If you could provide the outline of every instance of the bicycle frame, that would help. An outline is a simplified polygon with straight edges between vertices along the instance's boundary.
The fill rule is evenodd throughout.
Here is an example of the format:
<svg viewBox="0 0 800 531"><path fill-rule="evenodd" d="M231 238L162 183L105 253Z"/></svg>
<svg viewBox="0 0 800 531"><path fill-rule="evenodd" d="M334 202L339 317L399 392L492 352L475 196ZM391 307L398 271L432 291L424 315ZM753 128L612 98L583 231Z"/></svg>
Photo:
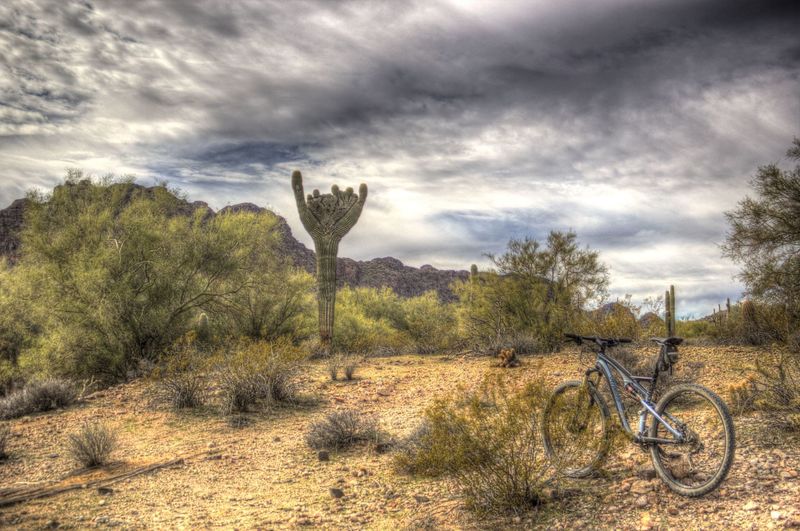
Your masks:
<svg viewBox="0 0 800 531"><path fill-rule="evenodd" d="M686 440L685 435L678 429L674 427L663 417L656 412L655 405L652 401L652 396L658 376L658 371L655 372L653 377L634 376L618 362L609 356L602 349L595 352L597 356L595 367L586 371L585 381L592 384L595 388L599 385L601 377L605 376L608 381L615 407L622 426L629 437L635 442L641 444L683 444ZM638 426L638 434L634 432L628 423L614 371L621 377L623 386L628 392L638 400L642 407L639 413ZM650 437L645 435L647 415L651 415L673 435L676 439L667 439ZM638 380L651 380L651 387L649 391L642 386ZM592 372L600 375L596 384L589 379ZM668 419L677 425L681 423L667 414Z"/></svg>

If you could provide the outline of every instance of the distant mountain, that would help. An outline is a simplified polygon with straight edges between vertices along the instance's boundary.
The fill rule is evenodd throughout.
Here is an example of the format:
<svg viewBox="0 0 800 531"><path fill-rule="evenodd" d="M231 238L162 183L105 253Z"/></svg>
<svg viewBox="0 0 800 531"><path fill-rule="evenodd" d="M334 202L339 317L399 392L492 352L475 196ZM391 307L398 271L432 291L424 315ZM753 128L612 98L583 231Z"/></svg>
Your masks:
<svg viewBox="0 0 800 531"><path fill-rule="evenodd" d="M339 257L337 265L337 279L339 286L366 287L388 287L402 297L409 297L418 295L434 289L442 300L452 301L455 297L450 288L451 282L457 279L468 279L469 271L440 270L428 265L417 268L405 265L398 259L391 257L376 258L368 261L360 261ZM243 203L222 208L219 212L234 211L244 211L266 213L277 217L277 229L280 233L284 252L291 257L295 265L315 274L315 253L294 237L288 224L284 218L266 209L251 203ZM0 211L0 255L7 258L13 263L18 259L20 250L19 233L23 223L26 199L17 199L8 207ZM197 201L192 203L186 202L187 212L203 207L209 208L205 202Z"/></svg>

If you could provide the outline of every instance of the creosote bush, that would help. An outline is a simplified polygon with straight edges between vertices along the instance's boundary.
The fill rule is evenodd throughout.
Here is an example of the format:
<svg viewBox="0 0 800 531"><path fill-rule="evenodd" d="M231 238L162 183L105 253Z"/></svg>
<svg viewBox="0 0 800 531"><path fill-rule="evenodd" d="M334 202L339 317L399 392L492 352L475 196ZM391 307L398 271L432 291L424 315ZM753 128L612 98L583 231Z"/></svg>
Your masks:
<svg viewBox="0 0 800 531"><path fill-rule="evenodd" d="M77 397L77 390L73 382L63 379L53 378L30 382L21 389L10 394L0 400L0 419L12 419L35 413L66 407L74 402Z"/></svg>
<svg viewBox="0 0 800 531"><path fill-rule="evenodd" d="M68 449L71 456L84 467L88 468L107 464L111 453L115 450L117 443L116 433L104 424L97 422L92 423L86 422L79 431L69 436Z"/></svg>
<svg viewBox="0 0 800 531"><path fill-rule="evenodd" d="M276 403L293 402L296 398L295 378L300 361L304 359L301 349L295 347L288 341L278 341L273 343L259 342L244 342L231 353L219 353L212 363L221 394L223 411L227 414L242 413L246 412L259 403L266 406Z"/></svg>
<svg viewBox="0 0 800 531"><path fill-rule="evenodd" d="M321 420L313 423L305 437L307 445L315 450L343 450L359 443L371 443L377 445L385 443L383 434L379 430L376 419L355 410L344 410L342 411L335 411L329 414Z"/></svg>
<svg viewBox="0 0 800 531"><path fill-rule="evenodd" d="M478 512L518 512L527 510L541 503L544 484L553 478L541 444L540 413L546 394L541 386L528 385L520 389L512 388L500 378L486 380L479 391L438 401L427 410L420 426L407 438L400 443L400 450L395 457L395 467L408 473L433 476L447 474L454 476L462 488L468 505Z"/></svg>

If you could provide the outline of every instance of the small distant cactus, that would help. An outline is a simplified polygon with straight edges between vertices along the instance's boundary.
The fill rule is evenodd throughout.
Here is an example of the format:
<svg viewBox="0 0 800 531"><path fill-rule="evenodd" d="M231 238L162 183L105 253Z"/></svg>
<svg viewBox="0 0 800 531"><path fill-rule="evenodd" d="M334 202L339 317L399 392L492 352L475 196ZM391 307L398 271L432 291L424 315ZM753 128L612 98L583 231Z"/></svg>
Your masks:
<svg viewBox="0 0 800 531"><path fill-rule="evenodd" d="M209 319L208 315L204 312L201 312L197 319L196 326L196 337L199 342L203 343L207 343L211 341L212 335L210 330Z"/></svg>
<svg viewBox="0 0 800 531"><path fill-rule="evenodd" d="M304 195L302 176L298 170L292 173L292 185L301 222L313 239L316 251L319 313L320 341L325 352L330 355L332 345L336 289L336 264L339 242L358 221L367 197L367 185L362 183L359 188L359 193L355 194L352 188L347 188L343 193L336 185L332 186L330 194L321 194L316 188L312 194Z"/></svg>

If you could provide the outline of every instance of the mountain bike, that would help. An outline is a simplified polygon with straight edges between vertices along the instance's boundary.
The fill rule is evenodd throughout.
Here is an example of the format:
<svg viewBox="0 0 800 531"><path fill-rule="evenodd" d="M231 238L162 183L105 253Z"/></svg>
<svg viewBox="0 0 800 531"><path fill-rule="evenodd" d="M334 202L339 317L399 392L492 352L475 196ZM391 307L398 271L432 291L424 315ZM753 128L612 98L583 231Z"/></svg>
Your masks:
<svg viewBox="0 0 800 531"><path fill-rule="evenodd" d="M631 441L650 453L655 472L669 488L679 494L692 497L702 496L716 489L727 476L734 458L735 438L733 423L727 406L715 393L698 384L679 384L666 390L657 403L653 402L659 375L671 369L678 359L678 346L683 340L677 337L651 339L660 346L651 376L635 376L608 354L606 350L632 340L566 334L567 339L580 345L585 342L595 347L595 366L586 370L583 381L568 381L558 386L546 404L543 414L542 429L546 453L556 469L568 477L579 478L591 475L606 457L610 444L609 408L599 390L600 381L605 377L623 430ZM629 424L621 397L619 379L623 391L640 404L636 433Z"/></svg>

